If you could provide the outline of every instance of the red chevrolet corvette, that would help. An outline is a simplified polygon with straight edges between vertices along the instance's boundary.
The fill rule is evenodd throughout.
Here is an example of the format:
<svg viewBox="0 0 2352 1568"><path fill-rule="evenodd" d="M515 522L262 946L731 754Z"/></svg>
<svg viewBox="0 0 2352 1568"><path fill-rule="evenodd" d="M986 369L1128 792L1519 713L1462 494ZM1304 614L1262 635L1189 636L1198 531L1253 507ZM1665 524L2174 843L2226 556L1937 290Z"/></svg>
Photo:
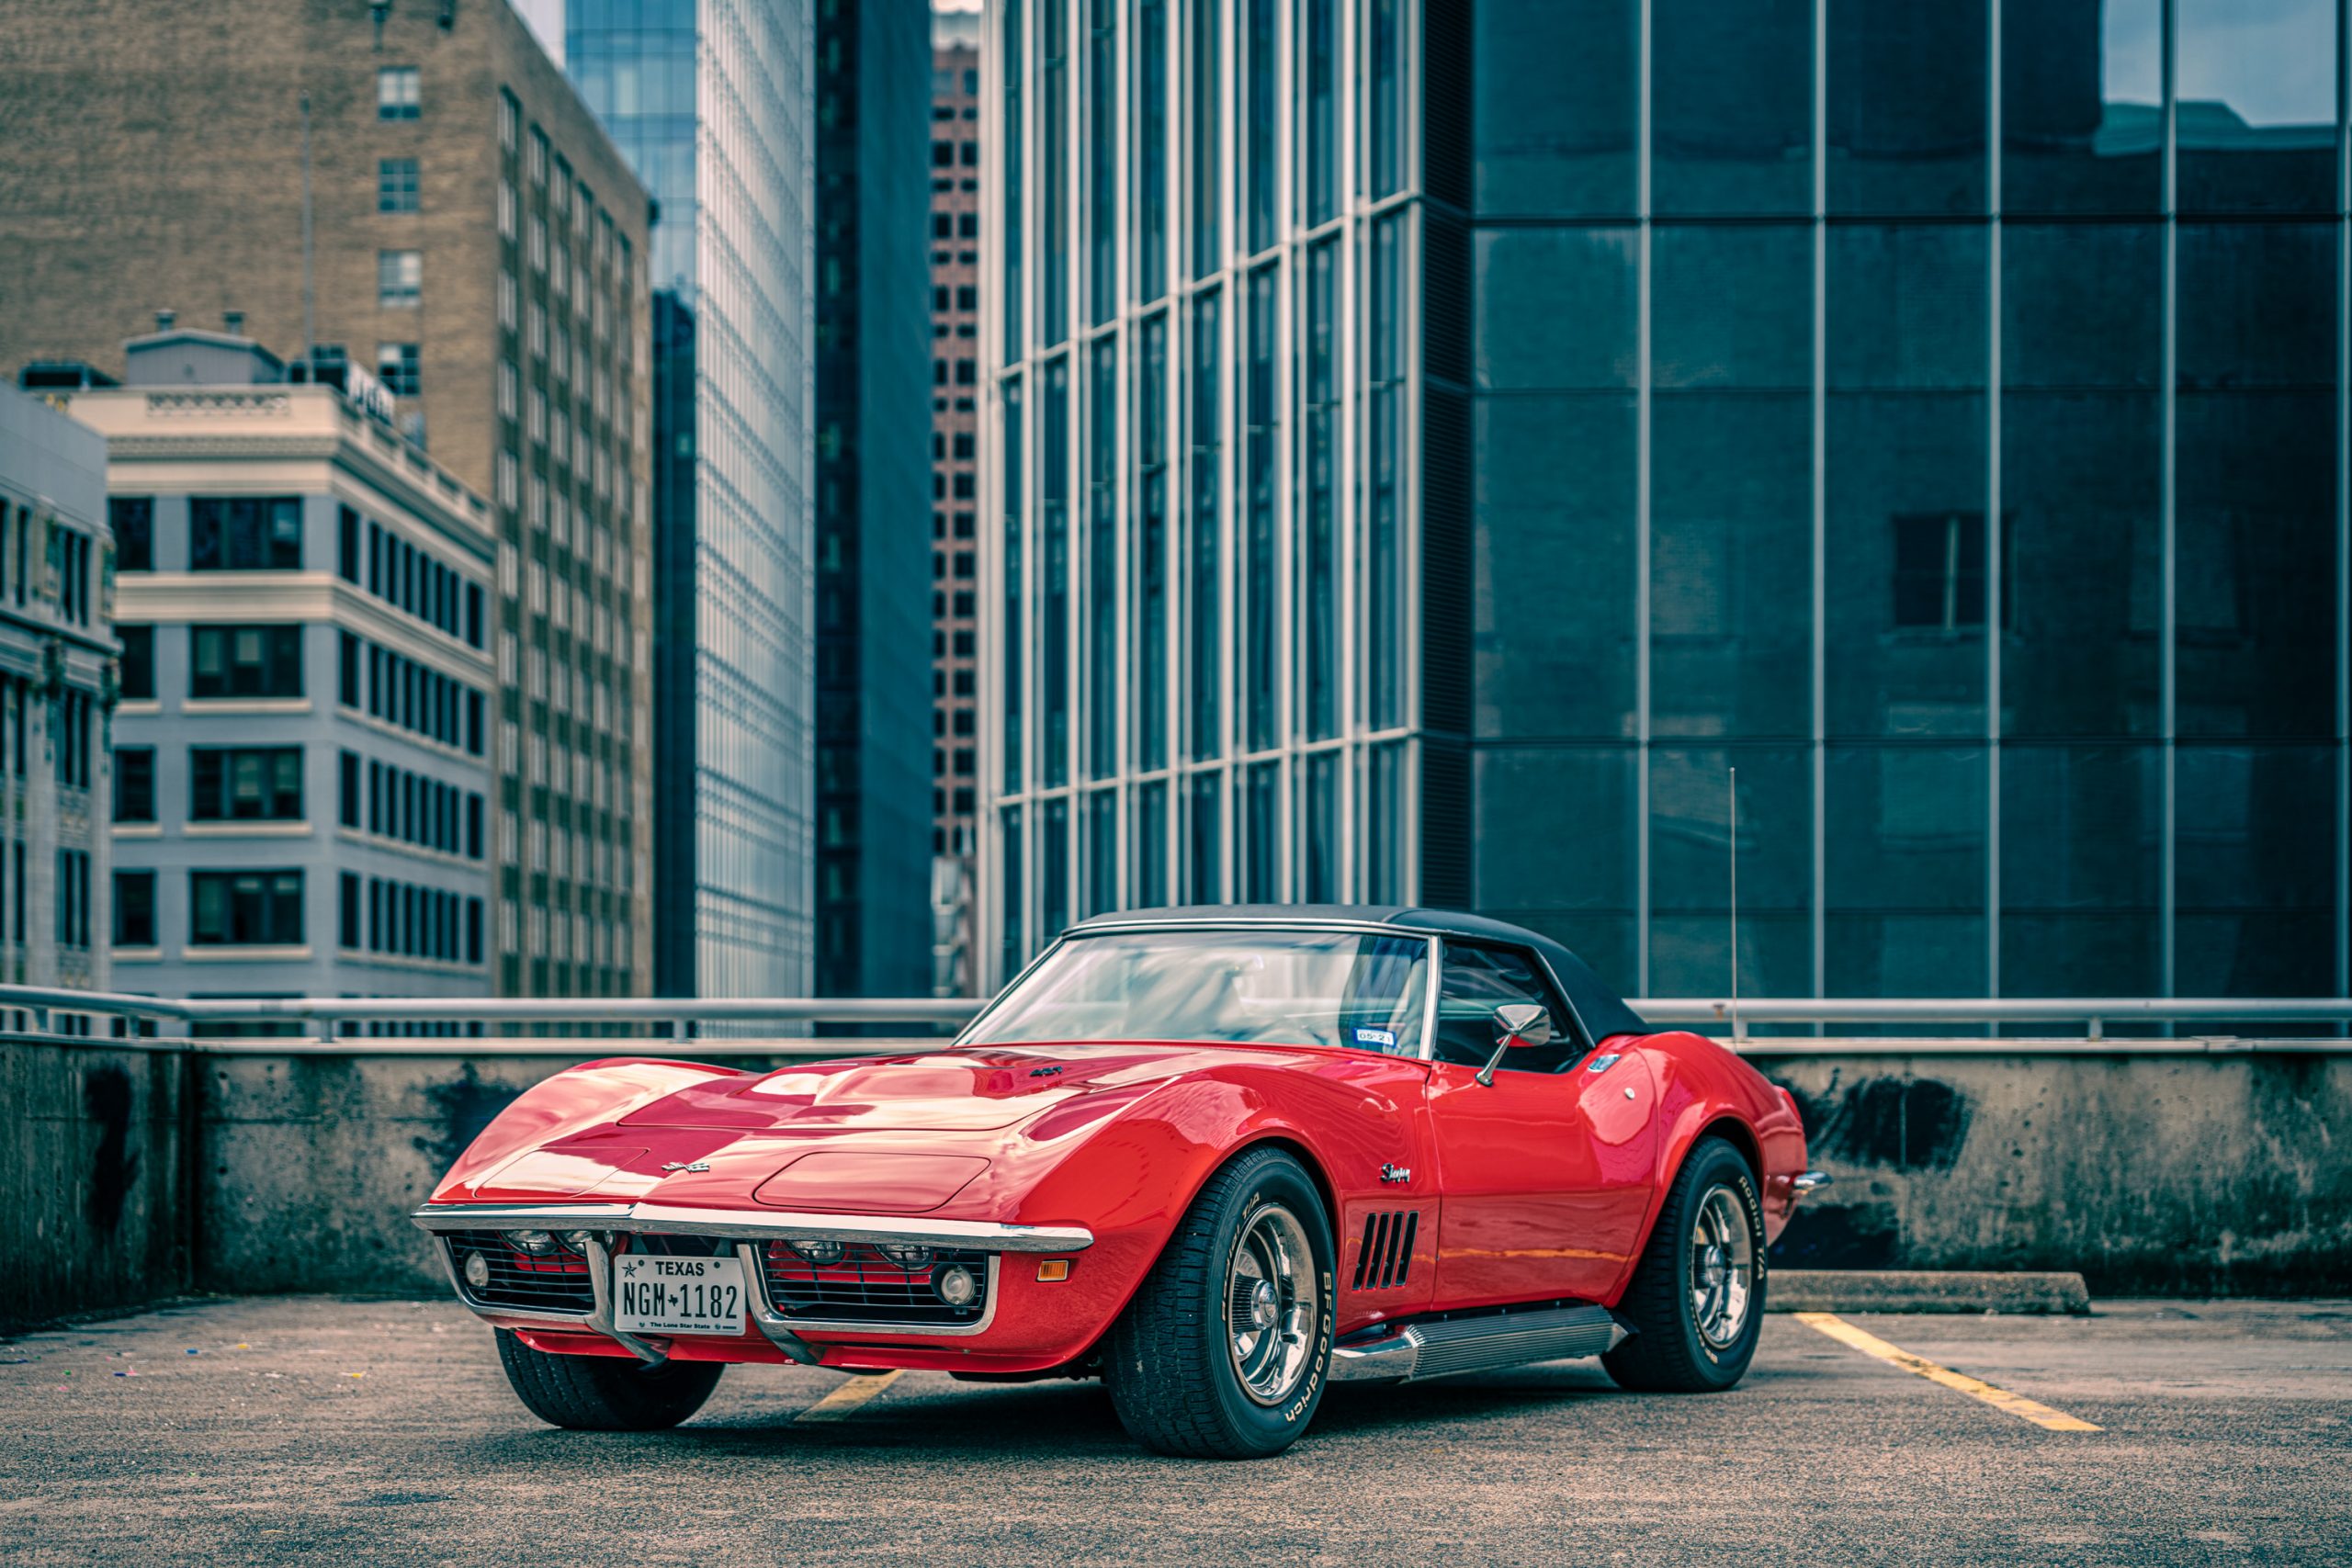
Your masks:
<svg viewBox="0 0 2352 1568"><path fill-rule="evenodd" d="M1561 945L1499 921L1419 908L1176 908L1102 918L1072 928L945 1049L750 1072L676 1061L621 1057L564 1070L519 1097L468 1150L415 1219L436 1237L462 1302L492 1325L513 1388L533 1412L560 1427L643 1429L675 1425L701 1406L728 1362L793 1361L855 1373L914 1367L986 1382L1101 1376L1132 1435L1164 1453L1245 1458L1278 1452L1304 1432L1331 1381L1396 1381L1594 1354L1621 1386L1648 1391L1722 1391L1738 1381L1755 1350L1769 1243L1811 1184L1792 1101L1729 1052L1690 1032L1655 1032Z"/></svg>

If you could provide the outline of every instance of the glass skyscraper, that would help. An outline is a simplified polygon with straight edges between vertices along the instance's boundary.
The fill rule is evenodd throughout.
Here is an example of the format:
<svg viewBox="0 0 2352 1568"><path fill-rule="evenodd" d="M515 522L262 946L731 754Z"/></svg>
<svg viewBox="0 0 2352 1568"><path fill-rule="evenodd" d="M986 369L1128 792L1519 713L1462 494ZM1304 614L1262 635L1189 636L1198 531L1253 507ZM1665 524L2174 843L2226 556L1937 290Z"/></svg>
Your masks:
<svg viewBox="0 0 2352 1568"><path fill-rule="evenodd" d="M983 734L985 944L998 978L1082 913L1179 901L1332 899L1462 904L1557 934L1632 994L1719 994L1729 984L1728 862L1739 860L1741 989L1752 995L2340 995L2347 985L2346 297L2352 294L2344 0L991 0L986 111L1001 194L986 248L990 397Z"/></svg>
<svg viewBox="0 0 2352 1568"><path fill-rule="evenodd" d="M811 8L744 0L569 0L564 32L567 72L659 205L650 256L655 315L654 944L656 989L664 995L805 996L812 986L812 543L814 42Z"/></svg>

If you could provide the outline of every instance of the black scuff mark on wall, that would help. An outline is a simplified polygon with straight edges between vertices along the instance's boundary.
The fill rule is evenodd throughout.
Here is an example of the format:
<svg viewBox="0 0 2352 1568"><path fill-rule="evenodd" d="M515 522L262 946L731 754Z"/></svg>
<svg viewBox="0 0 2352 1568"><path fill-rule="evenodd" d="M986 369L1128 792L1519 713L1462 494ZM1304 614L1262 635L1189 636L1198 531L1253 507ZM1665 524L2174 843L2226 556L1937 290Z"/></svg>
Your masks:
<svg viewBox="0 0 2352 1568"><path fill-rule="evenodd" d="M1894 1205L1881 1201L1846 1204L1804 1203L1769 1252L1774 1267L1785 1269L1884 1269L1901 1262L1901 1236Z"/></svg>
<svg viewBox="0 0 2352 1568"><path fill-rule="evenodd" d="M1805 1131L1810 1158L1902 1170L1951 1170L1965 1145L1973 1110L1966 1097L1949 1084L1933 1078L1876 1077L1855 1082L1838 1095L1835 1086L1817 1099L1791 1089Z"/></svg>
<svg viewBox="0 0 2352 1568"><path fill-rule="evenodd" d="M135 1095L129 1073L120 1066L108 1065L91 1069L83 1079L83 1098L85 1113L100 1133L87 1190L87 1214L95 1229L105 1235L116 1232L139 1171L139 1153L130 1145Z"/></svg>
<svg viewBox="0 0 2352 1568"><path fill-rule="evenodd" d="M414 1137L413 1145L440 1171L447 1170L501 1111L523 1092L513 1087L481 1082L472 1065L467 1064L457 1080L428 1087L423 1091L435 1111L440 1126L436 1134Z"/></svg>

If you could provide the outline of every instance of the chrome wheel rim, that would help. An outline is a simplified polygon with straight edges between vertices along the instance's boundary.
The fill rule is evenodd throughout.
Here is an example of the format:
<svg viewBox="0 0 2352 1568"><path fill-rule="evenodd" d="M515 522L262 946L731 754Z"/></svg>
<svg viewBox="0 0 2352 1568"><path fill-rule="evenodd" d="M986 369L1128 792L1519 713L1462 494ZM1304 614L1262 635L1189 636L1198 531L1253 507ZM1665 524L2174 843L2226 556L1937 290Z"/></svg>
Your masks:
<svg viewBox="0 0 2352 1568"><path fill-rule="evenodd" d="M1731 1187L1719 1185L1710 1188L1698 1205L1690 1237L1690 1290L1692 1321L1702 1339L1713 1349L1724 1349L1739 1338L1748 1319L1753 1294L1755 1257L1752 1231L1744 1206Z"/></svg>
<svg viewBox="0 0 2352 1568"><path fill-rule="evenodd" d="M1243 1227L1232 1251L1223 1294L1228 1350L1240 1385L1254 1402L1267 1406L1280 1404L1295 1393L1311 1364L1319 1321L1316 1263L1306 1227L1291 1211L1276 1203L1256 1209Z"/></svg>

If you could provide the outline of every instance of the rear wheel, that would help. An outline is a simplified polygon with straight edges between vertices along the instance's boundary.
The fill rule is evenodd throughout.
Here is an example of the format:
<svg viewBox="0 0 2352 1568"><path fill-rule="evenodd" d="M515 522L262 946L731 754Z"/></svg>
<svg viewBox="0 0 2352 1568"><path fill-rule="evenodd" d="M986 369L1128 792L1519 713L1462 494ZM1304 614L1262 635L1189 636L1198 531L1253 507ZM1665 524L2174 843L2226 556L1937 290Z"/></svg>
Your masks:
<svg viewBox="0 0 2352 1568"><path fill-rule="evenodd" d="M1736 1385L1751 1361L1760 1330L1766 1283L1764 1236L1754 1174L1738 1152L1722 1139L1707 1138L1693 1146L1674 1181L1618 1312L1636 1332L1603 1358L1603 1367L1621 1388L1645 1392L1719 1392Z"/></svg>
<svg viewBox="0 0 2352 1568"><path fill-rule="evenodd" d="M1329 1372L1333 1321L1333 1249L1324 1207L1314 1183L1296 1159L1276 1148L1247 1152L1210 1179L1111 1335L1106 1348L1104 1377L1121 1420L1136 1440L1160 1453L1204 1458L1256 1458L1278 1453L1301 1436L1318 1404Z"/></svg>
<svg viewBox="0 0 2352 1568"><path fill-rule="evenodd" d="M668 1362L650 1367L635 1359L554 1354L533 1349L510 1330L496 1330L500 1359L514 1393L533 1414L556 1427L590 1430L653 1430L673 1427L695 1414L712 1393L725 1367L719 1362Z"/></svg>

